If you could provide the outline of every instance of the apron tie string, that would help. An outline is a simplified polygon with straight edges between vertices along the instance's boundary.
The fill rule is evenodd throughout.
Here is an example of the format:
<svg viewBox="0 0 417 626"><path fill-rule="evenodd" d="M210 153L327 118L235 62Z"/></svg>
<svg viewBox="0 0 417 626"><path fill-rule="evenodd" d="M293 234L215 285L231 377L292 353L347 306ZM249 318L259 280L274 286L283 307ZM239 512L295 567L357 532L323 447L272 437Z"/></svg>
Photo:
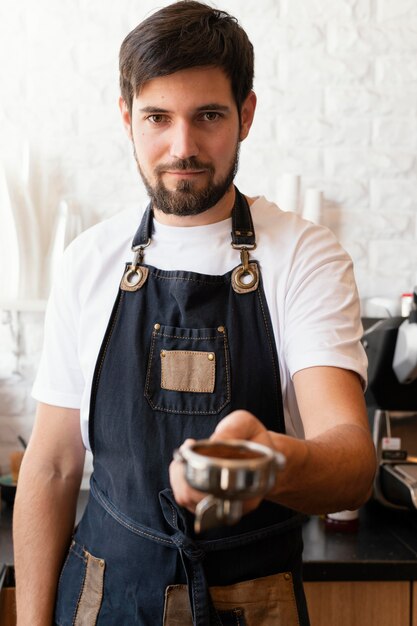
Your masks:
<svg viewBox="0 0 417 626"><path fill-rule="evenodd" d="M186 576L188 591L194 626L222 626L222 623L213 604L210 594L203 565L205 554L204 550L195 543L184 531L187 526L185 518L181 509L176 502L170 489L164 489L159 495L161 507L166 521L176 532L169 537L179 550Z"/></svg>

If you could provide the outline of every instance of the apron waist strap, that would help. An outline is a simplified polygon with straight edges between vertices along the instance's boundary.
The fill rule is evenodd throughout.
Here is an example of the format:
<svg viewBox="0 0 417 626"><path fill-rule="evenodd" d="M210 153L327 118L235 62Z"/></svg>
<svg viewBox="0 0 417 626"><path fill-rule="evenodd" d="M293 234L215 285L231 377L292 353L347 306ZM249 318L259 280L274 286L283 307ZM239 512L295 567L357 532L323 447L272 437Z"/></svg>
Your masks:
<svg viewBox="0 0 417 626"><path fill-rule="evenodd" d="M173 497L161 498L161 506L168 523L176 532L170 536L145 526L133 520L120 511L116 507L99 488L96 482L92 478L90 491L97 503L117 522L131 532L144 538L178 550L185 570L188 591L194 626L223 626L212 602L203 566L204 551L191 539L180 530L178 523L178 508Z"/></svg>
<svg viewBox="0 0 417 626"><path fill-rule="evenodd" d="M91 480L90 493L99 505L118 523L130 532L145 539L161 544L169 548L178 549L181 558L186 576L189 596L194 626L221 626L221 622L211 598L203 564L203 560L207 552L231 549L238 546L243 546L267 537L282 534L300 525L304 517L297 514L285 521L268 527L231 537L213 540L195 540L187 535L183 530L184 522L181 510L175 501L171 489L164 489L159 495L161 507L167 523L173 530L173 534L169 535L141 524L123 513L116 506L100 489L93 476Z"/></svg>
<svg viewBox="0 0 417 626"><path fill-rule="evenodd" d="M186 549L186 545L192 544L195 554L201 556L208 552L231 549L253 543L263 539L275 537L286 533L301 525L307 517L302 514L296 513L288 519L256 530L225 538L209 540L192 540L186 534L181 533L185 543L181 547ZM123 526L129 531L144 538L174 549L179 548L176 534L170 535L144 525L121 512L118 508L102 491L93 476L90 485L90 492L98 504L117 522ZM164 489L160 494L161 507L167 522L174 531L179 531L179 522L178 518L181 514L170 489Z"/></svg>
<svg viewBox="0 0 417 626"><path fill-rule="evenodd" d="M126 529L132 533L170 548L178 548L171 539L169 535L143 525L121 512L116 506L101 490L94 479L93 476L90 483L90 494L96 501L112 518Z"/></svg>

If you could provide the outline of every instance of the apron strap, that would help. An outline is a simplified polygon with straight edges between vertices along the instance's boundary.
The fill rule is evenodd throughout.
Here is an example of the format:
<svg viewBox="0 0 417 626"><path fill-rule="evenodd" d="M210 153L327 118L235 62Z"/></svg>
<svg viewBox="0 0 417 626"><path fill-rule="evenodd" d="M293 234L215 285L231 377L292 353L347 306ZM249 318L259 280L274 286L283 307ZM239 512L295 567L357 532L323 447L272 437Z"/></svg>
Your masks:
<svg viewBox="0 0 417 626"><path fill-rule="evenodd" d="M149 203L145 211L143 216L139 227L133 239L132 244L132 249L134 250L139 247L144 247L149 244L152 235L153 229L153 214L152 205L153 204Z"/></svg>
<svg viewBox="0 0 417 626"><path fill-rule="evenodd" d="M254 249L256 246L255 233L249 205L245 197L239 191L235 186L235 202L232 211L232 228L231 237L233 246L239 249L243 247L247 249ZM152 204L149 203L144 213L139 227L132 241L132 250L148 245L151 239L153 230L153 213Z"/></svg>
<svg viewBox="0 0 417 626"><path fill-rule="evenodd" d="M245 198L235 186L235 194L236 192L235 203L232 212L232 230L231 234L232 242L232 246L238 249L244 247L247 249L254 249L256 246L255 233L249 205Z"/></svg>

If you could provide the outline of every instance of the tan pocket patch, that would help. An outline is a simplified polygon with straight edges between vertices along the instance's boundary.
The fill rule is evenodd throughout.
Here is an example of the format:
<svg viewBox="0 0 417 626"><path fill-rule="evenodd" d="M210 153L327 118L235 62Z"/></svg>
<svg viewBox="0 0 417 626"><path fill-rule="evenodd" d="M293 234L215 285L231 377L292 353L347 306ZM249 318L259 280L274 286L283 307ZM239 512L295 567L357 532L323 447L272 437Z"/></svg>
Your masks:
<svg viewBox="0 0 417 626"><path fill-rule="evenodd" d="M192 617L188 593L186 585L171 585L166 588L165 593L165 601L163 621L163 626L193 626Z"/></svg>
<svg viewBox="0 0 417 626"><path fill-rule="evenodd" d="M299 626L298 613L294 593L291 573L281 573L275 575L264 577L227 586L211 587L210 592L216 609L220 611L231 611L237 607L242 610L245 626ZM163 626L192 626L191 612L186 585L174 585L167 587L165 594L165 605Z"/></svg>
<svg viewBox="0 0 417 626"><path fill-rule="evenodd" d="M74 626L95 626L102 601L103 595L103 588L105 564L104 560L93 557L92 555L85 551L85 556L87 560L85 577L81 595L78 604Z"/></svg>
<svg viewBox="0 0 417 626"><path fill-rule="evenodd" d="M213 393L215 384L215 352L186 351L178 350L162 350L160 354L161 358L161 387L167 390L206 393Z"/></svg>

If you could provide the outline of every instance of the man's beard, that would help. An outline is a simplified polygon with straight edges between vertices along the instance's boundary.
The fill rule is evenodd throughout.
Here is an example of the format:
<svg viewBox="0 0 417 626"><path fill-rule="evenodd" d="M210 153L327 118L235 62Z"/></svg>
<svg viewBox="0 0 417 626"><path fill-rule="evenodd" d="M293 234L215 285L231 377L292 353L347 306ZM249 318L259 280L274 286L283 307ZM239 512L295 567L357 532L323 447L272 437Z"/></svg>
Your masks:
<svg viewBox="0 0 417 626"><path fill-rule="evenodd" d="M140 175L154 207L166 214L181 216L197 215L206 211L218 203L228 190L234 180L238 167L240 142L238 143L229 168L224 177L219 182L214 182L214 167L210 164L200 162L194 157L182 160L177 160L171 163L157 166L154 171L156 182L153 186L146 177L139 163L134 145L134 154ZM204 188L195 190L193 181L185 180L179 180L175 190L171 191L166 188L162 180L162 173L167 170L181 171L186 170L204 170L208 175L208 181Z"/></svg>

